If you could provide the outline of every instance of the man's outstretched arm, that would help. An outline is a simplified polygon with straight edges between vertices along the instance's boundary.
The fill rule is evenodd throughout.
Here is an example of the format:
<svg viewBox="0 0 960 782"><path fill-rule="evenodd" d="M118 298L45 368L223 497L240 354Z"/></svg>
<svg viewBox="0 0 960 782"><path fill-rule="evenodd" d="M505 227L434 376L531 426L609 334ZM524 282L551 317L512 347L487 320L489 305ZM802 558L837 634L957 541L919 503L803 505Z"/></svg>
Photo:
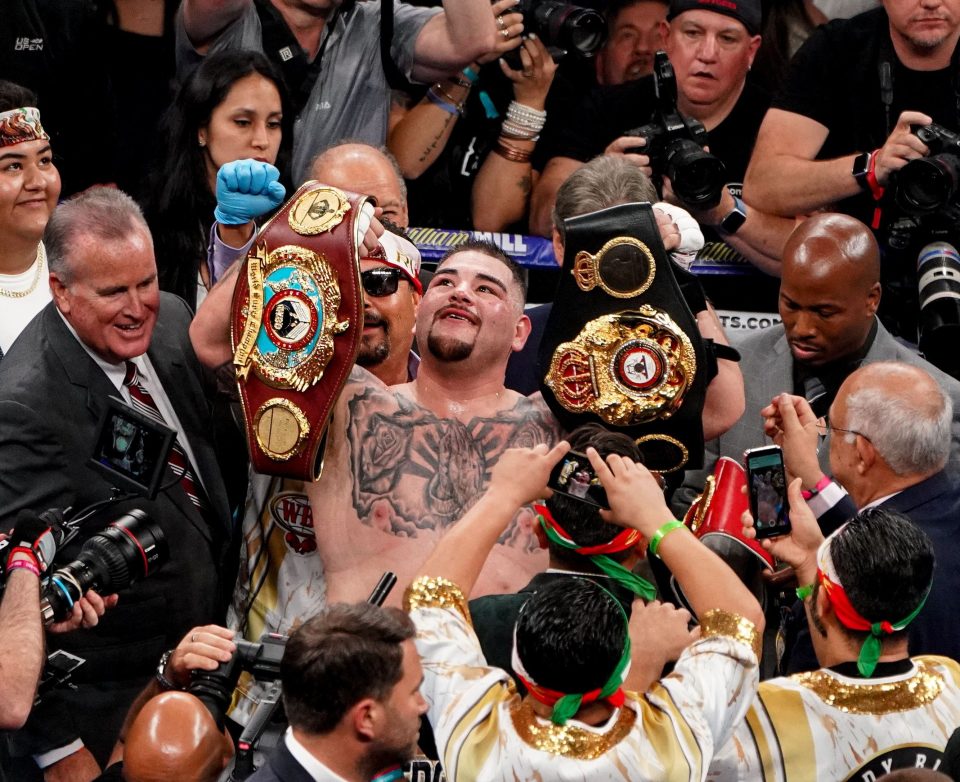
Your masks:
<svg viewBox="0 0 960 782"><path fill-rule="evenodd" d="M491 481L486 491L464 516L446 533L421 568L418 577L443 578L456 584L465 596L470 594L490 552L500 536L522 506L551 494L546 485L552 469L569 449L569 443L562 441L551 448L543 444L530 449L509 449L503 453L492 470Z"/></svg>

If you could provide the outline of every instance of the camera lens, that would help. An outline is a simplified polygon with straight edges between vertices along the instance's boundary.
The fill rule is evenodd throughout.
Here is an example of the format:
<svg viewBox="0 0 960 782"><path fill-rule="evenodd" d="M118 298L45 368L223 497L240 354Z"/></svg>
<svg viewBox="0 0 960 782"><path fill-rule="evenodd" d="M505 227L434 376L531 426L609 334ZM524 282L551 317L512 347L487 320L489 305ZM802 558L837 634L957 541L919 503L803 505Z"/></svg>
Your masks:
<svg viewBox="0 0 960 782"><path fill-rule="evenodd" d="M898 175L898 186L896 196L897 203L906 212L916 215L933 213L951 202L960 182L960 158L951 154L941 154L911 161L901 169Z"/></svg>
<svg viewBox="0 0 960 782"><path fill-rule="evenodd" d="M954 246L946 242L933 242L923 248L918 256L917 267L920 307L920 332L919 347L924 356L941 369L955 375L960 365L956 349L957 342L960 338L960 255Z"/></svg>
<svg viewBox="0 0 960 782"><path fill-rule="evenodd" d="M665 152L665 172L671 181L674 193L685 204L701 208L712 208L719 203L725 178L725 167L720 160L689 139L676 139L667 145Z"/></svg>
<svg viewBox="0 0 960 782"><path fill-rule="evenodd" d="M581 56L590 57L603 45L606 35L606 24L602 15L594 10L555 0L543 0L532 4L532 20L529 20L531 30L540 36L546 46L575 52Z"/></svg>
<svg viewBox="0 0 960 782"><path fill-rule="evenodd" d="M45 622L60 621L68 616L75 602L88 590L92 588L107 594L118 591L147 576L168 560L168 547L162 531L143 510L135 509L86 541L74 561L52 573L42 592L41 609Z"/></svg>

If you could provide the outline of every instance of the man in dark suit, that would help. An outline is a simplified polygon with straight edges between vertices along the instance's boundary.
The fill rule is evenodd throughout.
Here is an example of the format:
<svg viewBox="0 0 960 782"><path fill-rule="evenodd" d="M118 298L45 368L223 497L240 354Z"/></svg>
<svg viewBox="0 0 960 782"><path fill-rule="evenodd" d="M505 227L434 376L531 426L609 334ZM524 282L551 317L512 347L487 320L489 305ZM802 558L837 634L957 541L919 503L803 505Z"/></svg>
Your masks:
<svg viewBox="0 0 960 782"><path fill-rule="evenodd" d="M415 628L409 617L397 608L384 608L367 603L334 604L300 626L288 639L281 665L283 700L290 727L266 764L250 778L251 782L368 782L379 773L410 758L416 751L421 716L428 708L419 690L424 676L413 640Z"/></svg>
<svg viewBox="0 0 960 782"><path fill-rule="evenodd" d="M960 384L894 339L875 316L881 297L879 248L868 227L847 215L824 213L809 218L791 236L784 250L779 305L782 324L752 333L734 344L740 353L747 405L739 422L707 446L704 471L689 471L674 503L682 511L693 495L700 492L719 455L741 460L744 450L766 444L760 412L777 394L788 393L806 397L818 417L826 413L844 380L858 367L880 361L899 361L919 367L932 376L952 400L955 413L960 414ZM952 423L951 471L960 467L960 419ZM822 470L828 470L827 447L820 452Z"/></svg>
<svg viewBox="0 0 960 782"><path fill-rule="evenodd" d="M97 187L58 207L45 233L53 301L28 325L0 368L0 521L13 518L21 509L72 508L74 512L112 496L111 481L88 468L100 417L110 396L130 401L146 387L158 416L177 431L177 442L193 487L169 472L156 499L134 498L105 507L84 522L80 534L59 560L71 561L81 543L132 508L142 508L163 529L170 559L155 575L121 593L119 605L94 628L57 639L57 645L87 660L73 677L79 688L50 697L12 742L13 754L80 779L92 779L112 746L128 706L152 674L162 652L173 647L189 628L221 619L225 594L233 585L219 583L223 552L230 535L228 500L218 465L199 366L188 340L189 311L180 299L159 293L151 236L136 204L121 192ZM124 384L132 365L139 375L137 390Z"/></svg>
<svg viewBox="0 0 960 782"><path fill-rule="evenodd" d="M931 538L938 563L924 609L910 627L910 654L937 654L960 660L960 627L956 620L956 597L960 592L960 552L956 544L960 531L960 489L945 468L949 457L953 405L934 378L922 369L899 362L877 362L853 372L841 386L827 416L818 419L804 398L783 394L763 410L765 431L783 448L787 471L801 479L803 487L810 495L808 502L825 533L830 533L865 508L879 506L904 513ZM824 475L817 458L818 437L832 431L828 455L834 483ZM790 669L795 670L803 663L792 659Z"/></svg>

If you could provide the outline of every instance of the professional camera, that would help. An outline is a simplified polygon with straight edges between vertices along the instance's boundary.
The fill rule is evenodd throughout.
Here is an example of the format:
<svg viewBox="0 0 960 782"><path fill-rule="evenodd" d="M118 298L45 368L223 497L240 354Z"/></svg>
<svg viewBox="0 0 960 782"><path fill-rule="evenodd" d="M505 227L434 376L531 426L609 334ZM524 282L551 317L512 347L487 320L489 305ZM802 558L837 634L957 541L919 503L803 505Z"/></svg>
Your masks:
<svg viewBox="0 0 960 782"><path fill-rule="evenodd" d="M898 206L907 214L920 216L935 213L957 203L957 195L960 184L960 136L936 124L925 126L913 126L912 131L929 149L929 154L925 157L909 161L897 174L895 196Z"/></svg>
<svg viewBox="0 0 960 782"><path fill-rule="evenodd" d="M520 0L510 12L521 13L524 19L525 32L536 34L555 58L571 52L586 58L592 57L602 46L606 37L606 23L603 16L597 11L560 0ZM521 66L519 50L513 50L504 55L508 65L518 70Z"/></svg>
<svg viewBox="0 0 960 782"><path fill-rule="evenodd" d="M650 123L628 131L623 135L643 137L647 144L636 151L649 156L654 173L670 179L674 193L683 204L696 209L712 208L719 204L725 182L725 166L718 158L702 149L708 142L707 133L702 123L695 119L681 115L677 108L677 84L673 68L665 52L659 50L655 56L653 73L657 105Z"/></svg>
<svg viewBox="0 0 960 782"><path fill-rule="evenodd" d="M214 671L194 670L188 691L199 699L208 709L222 730L224 717L231 701L241 673L247 670L256 680L273 681L280 677L280 666L288 636L270 633L265 633L258 642L251 642L241 639L236 639L236 650L229 661L220 663Z"/></svg>
<svg viewBox="0 0 960 782"><path fill-rule="evenodd" d="M56 570L45 580L41 595L41 613L46 624L63 620L71 613L74 603L91 588L106 595L126 588L135 582L150 575L168 560L168 547L162 529L142 510L134 509L85 542L75 560Z"/></svg>

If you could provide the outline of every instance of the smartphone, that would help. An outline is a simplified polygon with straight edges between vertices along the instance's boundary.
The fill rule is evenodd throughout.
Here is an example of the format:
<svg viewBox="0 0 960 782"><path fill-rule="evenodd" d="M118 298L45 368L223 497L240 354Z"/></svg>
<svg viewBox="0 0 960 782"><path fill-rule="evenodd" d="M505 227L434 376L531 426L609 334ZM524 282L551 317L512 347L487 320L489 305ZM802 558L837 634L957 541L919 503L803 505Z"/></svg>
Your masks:
<svg viewBox="0 0 960 782"><path fill-rule="evenodd" d="M768 446L747 450L744 454L751 513L754 519L754 527L757 539L769 538L787 534L791 531L782 449L778 446Z"/></svg>
<svg viewBox="0 0 960 782"><path fill-rule="evenodd" d="M602 508L608 508L606 493L599 480L587 456L581 452L571 451L554 467L547 484L552 490L581 501Z"/></svg>

